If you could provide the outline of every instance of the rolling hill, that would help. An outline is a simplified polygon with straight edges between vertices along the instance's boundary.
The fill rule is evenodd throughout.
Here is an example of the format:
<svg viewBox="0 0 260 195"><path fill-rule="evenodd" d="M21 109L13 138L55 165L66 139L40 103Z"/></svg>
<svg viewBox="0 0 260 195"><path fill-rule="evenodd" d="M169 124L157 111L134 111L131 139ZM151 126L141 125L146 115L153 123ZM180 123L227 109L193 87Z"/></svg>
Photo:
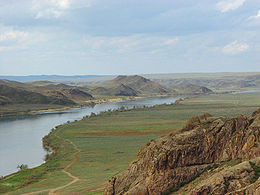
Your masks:
<svg viewBox="0 0 260 195"><path fill-rule="evenodd" d="M173 74L151 75L145 75L145 76L153 81L157 82L162 85L170 87L190 84L207 87L212 89L219 90L241 90L249 88L260 88L260 74L258 73L213 73L209 74L205 73L200 73L194 74L196 73L192 74Z"/></svg>
<svg viewBox="0 0 260 195"><path fill-rule="evenodd" d="M208 88L190 84L171 87L167 87L138 75L134 75L132 76L118 76L112 80L106 82L95 84L82 86L68 85L61 83L57 83L50 81L38 81L22 83L21 82L5 80L0 80L0 105L21 104L45 104L68 105L83 104L90 100L97 98L108 98L118 96L140 96L163 95L190 94L201 94L212 93L212 91Z"/></svg>
<svg viewBox="0 0 260 195"><path fill-rule="evenodd" d="M92 85L92 90L93 94L102 95L107 96L105 95L114 96L132 96L143 95L162 94L166 94L170 92L170 90L163 86L157 83L143 77L136 75L132 76L119 76L114 79L113 80L98 84L94 85Z"/></svg>
<svg viewBox="0 0 260 195"><path fill-rule="evenodd" d="M141 76L135 75L133 76L119 76L112 80L102 83L88 86L92 90L89 92L95 94L93 95L114 96L140 96L160 94L160 95L173 94L171 95L180 94L205 94L212 93L213 91L205 87L199 86L197 85L187 84L175 86L169 86L167 87L145 78Z"/></svg>
<svg viewBox="0 0 260 195"><path fill-rule="evenodd" d="M185 85L181 85L173 87L170 87L176 91L176 93L181 94L209 94L214 92L210 89L206 87L205 87L191 84L187 84Z"/></svg>
<svg viewBox="0 0 260 195"><path fill-rule="evenodd" d="M47 104L68 105L73 105L77 104L74 101L58 91L53 90L48 93L46 93L46 91L41 89L41 86L33 85L29 83L22 83L14 81L2 80L0 80L0 105L15 104Z"/></svg>
<svg viewBox="0 0 260 195"><path fill-rule="evenodd" d="M1 105L10 104L50 104L67 105L71 105L75 104L73 101L63 97L61 98L56 96L50 95L52 96L46 96L40 93L35 92L13 87L11 87L7 85L0 84L0 95L1 99L0 102Z"/></svg>

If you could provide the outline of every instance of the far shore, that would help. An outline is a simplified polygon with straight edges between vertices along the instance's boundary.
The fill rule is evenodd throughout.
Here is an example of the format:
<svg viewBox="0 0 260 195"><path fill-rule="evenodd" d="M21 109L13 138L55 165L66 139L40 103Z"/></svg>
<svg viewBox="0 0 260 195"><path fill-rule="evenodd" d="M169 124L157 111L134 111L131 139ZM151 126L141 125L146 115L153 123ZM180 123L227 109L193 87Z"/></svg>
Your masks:
<svg viewBox="0 0 260 195"><path fill-rule="evenodd" d="M116 97L108 98L110 97L84 101L85 102L80 102L76 105L70 106L56 107L58 108L53 107L53 108L42 109L38 109L29 111L24 110L22 111L12 111L5 113L0 114L0 118L11 117L16 116L29 115L33 115L43 113L52 112L63 111L68 110L72 108L77 108L93 106L97 104L120 101L127 100L134 100L142 98L149 97L147 96L142 97L140 96L137 97L131 96L127 97ZM148 96L151 97L161 97L158 95L156 96Z"/></svg>

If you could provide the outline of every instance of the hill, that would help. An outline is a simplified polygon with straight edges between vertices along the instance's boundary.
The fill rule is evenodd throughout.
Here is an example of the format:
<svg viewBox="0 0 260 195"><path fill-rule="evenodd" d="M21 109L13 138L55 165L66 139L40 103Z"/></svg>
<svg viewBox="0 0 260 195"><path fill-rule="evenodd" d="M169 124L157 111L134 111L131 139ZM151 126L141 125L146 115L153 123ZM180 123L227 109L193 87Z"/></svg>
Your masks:
<svg viewBox="0 0 260 195"><path fill-rule="evenodd" d="M249 88L260 88L260 72L224 72L222 73L178 73L156 74L148 74L140 75L145 78L158 83L164 86L175 86L191 84L195 85L202 86L212 89L223 90L237 90ZM41 81L49 81L59 83L74 85L83 85L103 83L110 81L116 78L116 75L77 75L73 76L53 75L32 75L30 76L0 76L0 79L4 79L22 82Z"/></svg>
<svg viewBox="0 0 260 195"><path fill-rule="evenodd" d="M142 95L140 96L149 95L153 95L158 94L162 95L169 94L175 95L176 94L205 94L212 93L213 91L205 87L190 84L174 86L175 87L166 87L162 85L138 75L133 75L135 76L119 76L114 79L110 81L94 85L91 85L90 88L92 88L91 93L96 94L94 95L113 96L135 96Z"/></svg>
<svg viewBox="0 0 260 195"><path fill-rule="evenodd" d="M60 83L51 82L47 81L34 81L36 82L26 83L31 86L29 86L30 90L43 94L48 96L52 94L58 94L58 93L64 97L65 97L74 101L84 102L85 101L94 99L92 95L86 92L87 88L83 88L76 86L72 86Z"/></svg>
<svg viewBox="0 0 260 195"><path fill-rule="evenodd" d="M141 76L136 75L132 76L119 76L111 81L109 81L113 84L120 83L128 86L136 91L140 94L164 94L169 92L169 90L165 87L157 83L143 77Z"/></svg>
<svg viewBox="0 0 260 195"><path fill-rule="evenodd" d="M20 88L11 87L7 85L0 84L0 103L1 105L12 104L50 104L67 105L71 105L76 104L71 100L67 98L62 96L54 95L46 96L40 93L30 91Z"/></svg>
<svg viewBox="0 0 260 195"><path fill-rule="evenodd" d="M94 99L92 95L84 91L87 88L80 89L80 87L67 85L61 83L57 83L49 81L39 81L23 83L18 82L14 81L4 80L0 80L0 105L15 104L46 104L69 105L76 105L75 101L78 102L82 102Z"/></svg>
<svg viewBox="0 0 260 195"><path fill-rule="evenodd" d="M185 85L181 85L173 87L170 87L176 92L174 93L183 94L209 94L214 92L210 89L206 87L190 84L187 84Z"/></svg>
<svg viewBox="0 0 260 195"><path fill-rule="evenodd" d="M171 193L196 195L203 194L252 194L256 195L260 193L260 133L260 108L249 118L242 115L235 118L215 118L208 114L206 114L191 118L183 129L177 134L172 133L166 136L148 142L139 152L136 159L131 163L125 171L122 171L110 179L105 191L104 195L121 194L173 194Z"/></svg>
<svg viewBox="0 0 260 195"><path fill-rule="evenodd" d="M154 81L166 86L170 87L175 86L191 84L207 87L212 89L223 90L241 90L249 88L260 88L260 74L258 73L195 73L193 74L173 74L151 75L145 75L145 77L149 78Z"/></svg>
<svg viewBox="0 0 260 195"><path fill-rule="evenodd" d="M92 100L94 99L92 95L86 92L76 88L63 88L62 90L61 88L61 93L62 93L69 98L73 100L84 101L88 100Z"/></svg>
<svg viewBox="0 0 260 195"><path fill-rule="evenodd" d="M169 90L165 87L157 83L143 77L136 75L132 76L119 76L114 79L110 81L99 84L93 85L91 86L93 87L92 91L94 94L114 96L131 96L144 95L161 94L165 94L169 93Z"/></svg>

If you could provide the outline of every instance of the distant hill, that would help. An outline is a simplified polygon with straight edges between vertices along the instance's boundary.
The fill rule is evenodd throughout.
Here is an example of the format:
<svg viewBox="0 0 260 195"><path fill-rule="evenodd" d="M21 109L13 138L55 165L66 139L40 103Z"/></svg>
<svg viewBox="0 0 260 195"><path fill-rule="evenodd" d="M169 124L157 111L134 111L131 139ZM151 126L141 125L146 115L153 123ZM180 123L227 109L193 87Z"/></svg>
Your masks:
<svg viewBox="0 0 260 195"><path fill-rule="evenodd" d="M65 88L61 90L61 94L62 93L69 98L75 100L82 100L80 101L90 100L94 99L92 95L79 89L75 88Z"/></svg>
<svg viewBox="0 0 260 195"><path fill-rule="evenodd" d="M160 84L164 86L169 87L192 84L199 86L203 86L211 89L220 90L237 90L249 88L260 88L260 72L224 72L222 73L178 73L156 74L149 74L139 75L145 78ZM25 82L39 81L39 84L46 84L43 82L51 81L51 82L67 84L68 85L83 85L100 84L105 83L111 81L116 78L116 75L74 75L70 76L58 75L40 75L18 76L1 76L0 74L0 79L5 79L14 81Z"/></svg>
<svg viewBox="0 0 260 195"><path fill-rule="evenodd" d="M136 75L132 76L119 76L112 80L107 82L102 83L95 85L91 86L93 87L92 92L99 95L128 96L146 95L155 94L166 94L170 92L167 88L157 83L143 77Z"/></svg>
<svg viewBox="0 0 260 195"><path fill-rule="evenodd" d="M91 91L94 95L113 96L132 96L145 95L162 94L160 95L167 94L206 94L214 92L206 87L195 85L189 84L189 83L172 87L171 86L167 87L145 78L141 76L135 75L133 76L119 76L112 80L102 83L94 85L89 86L93 89Z"/></svg>
<svg viewBox="0 0 260 195"><path fill-rule="evenodd" d="M24 89L17 88L11 87L7 85L0 84L0 103L1 105L10 104L53 104L66 105L70 105L75 104L73 101L66 98L59 98L55 96L46 96L42 94L36 92L28 91Z"/></svg>
<svg viewBox="0 0 260 195"><path fill-rule="evenodd" d="M92 95L79 88L81 87L76 86L72 86L64 84L47 81L34 81L36 82L26 83L28 84L30 89L36 92L38 92L48 96L51 94L61 94L67 98L77 101L83 101L90 100L94 99Z"/></svg>
<svg viewBox="0 0 260 195"><path fill-rule="evenodd" d="M2 79L0 79L0 85L4 85L17 88L25 88L28 86L24 83L18 82L17 81L13 81Z"/></svg>
<svg viewBox="0 0 260 195"><path fill-rule="evenodd" d="M91 95L78 89L70 89L73 87L67 85L54 83L45 81L30 83L22 83L14 81L0 80L0 105L13 104L46 104L69 105L75 105L74 98L77 100L82 100L82 99L86 100L93 99Z"/></svg>
<svg viewBox="0 0 260 195"><path fill-rule="evenodd" d="M115 86L109 87L97 87L91 90L92 93L96 95L107 96L137 96L138 93L133 89L128 86L127 86L123 84L116 84Z"/></svg>
<svg viewBox="0 0 260 195"><path fill-rule="evenodd" d="M21 82L5 80L0 80L0 105L13 104L46 104L69 105L73 105L77 103L81 104L89 100L96 98L104 97L106 98L118 96L148 96L152 95L183 94L200 94L213 93L209 88L189 84L181 86L170 87L166 87L162 85L138 75L134 75L132 76L119 76L109 81L101 83L82 86L76 85L70 85L48 81L37 81L21 83Z"/></svg>
<svg viewBox="0 0 260 195"><path fill-rule="evenodd" d="M222 74L209 74L209 76L206 75L208 74L202 74L192 75L189 77L184 74L182 75L170 75L172 74L166 75L149 75L148 77L152 80L159 83L159 84L170 87L183 85L187 85L191 83L195 85L207 87L212 89L233 90L239 90L249 88L260 88L260 74L255 73L251 73L251 76L248 72L243 75L242 73L238 74L234 73L224 74L224 72L222 76Z"/></svg>
<svg viewBox="0 0 260 195"><path fill-rule="evenodd" d="M143 77L141 76L136 75L132 76L119 76L111 81L110 82L114 83L118 83L126 85L130 87L136 91L141 94L151 94L155 93L162 94L169 92L167 88L157 83Z"/></svg>
<svg viewBox="0 0 260 195"><path fill-rule="evenodd" d="M175 93L182 94L209 94L214 92L210 89L206 87L190 84L186 84L188 85L182 85L174 87L172 88L177 92Z"/></svg>

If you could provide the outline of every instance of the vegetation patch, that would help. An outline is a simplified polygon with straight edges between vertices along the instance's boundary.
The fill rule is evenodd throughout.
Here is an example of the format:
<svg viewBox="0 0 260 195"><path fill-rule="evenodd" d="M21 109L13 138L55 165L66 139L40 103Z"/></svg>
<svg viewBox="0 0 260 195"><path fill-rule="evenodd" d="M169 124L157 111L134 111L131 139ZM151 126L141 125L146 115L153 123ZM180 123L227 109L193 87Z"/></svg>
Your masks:
<svg viewBox="0 0 260 195"><path fill-rule="evenodd" d="M129 190L131 184L128 185L123 188L123 191L126 192Z"/></svg>
<svg viewBox="0 0 260 195"><path fill-rule="evenodd" d="M260 166L255 165L255 163L251 162L250 163L250 164L253 169L255 173L254 177L251 179L250 183L255 183L258 179L260 176Z"/></svg>

